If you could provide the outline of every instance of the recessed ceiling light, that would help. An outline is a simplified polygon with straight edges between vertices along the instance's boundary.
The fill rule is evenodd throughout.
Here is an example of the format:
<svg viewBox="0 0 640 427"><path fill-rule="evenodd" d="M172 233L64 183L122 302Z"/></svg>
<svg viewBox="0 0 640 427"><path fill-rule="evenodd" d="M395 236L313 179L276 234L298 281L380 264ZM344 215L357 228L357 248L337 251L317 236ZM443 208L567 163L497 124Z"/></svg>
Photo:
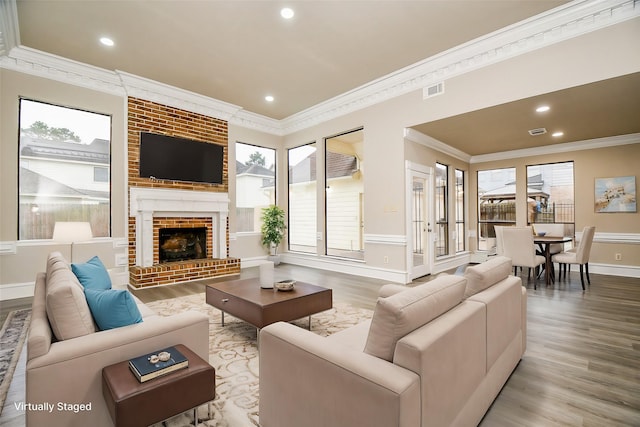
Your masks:
<svg viewBox="0 0 640 427"><path fill-rule="evenodd" d="M555 137L560 137L564 135L564 132L560 131L552 133L552 136Z"/></svg>
<svg viewBox="0 0 640 427"><path fill-rule="evenodd" d="M274 97L270 95L266 95L268 96L265 96L265 100L268 102L272 102L274 101Z"/></svg>
<svg viewBox="0 0 640 427"><path fill-rule="evenodd" d="M100 39L100 43L106 46L114 46L114 41L111 39L107 37L101 37Z"/></svg>
<svg viewBox="0 0 640 427"><path fill-rule="evenodd" d="M550 110L550 107L546 105L544 105L537 108L536 107L536 112L540 113L545 112Z"/></svg>
<svg viewBox="0 0 640 427"><path fill-rule="evenodd" d="M295 14L293 10L293 9L286 7L282 9L281 9L280 13L283 18L286 19L291 19L294 15Z"/></svg>

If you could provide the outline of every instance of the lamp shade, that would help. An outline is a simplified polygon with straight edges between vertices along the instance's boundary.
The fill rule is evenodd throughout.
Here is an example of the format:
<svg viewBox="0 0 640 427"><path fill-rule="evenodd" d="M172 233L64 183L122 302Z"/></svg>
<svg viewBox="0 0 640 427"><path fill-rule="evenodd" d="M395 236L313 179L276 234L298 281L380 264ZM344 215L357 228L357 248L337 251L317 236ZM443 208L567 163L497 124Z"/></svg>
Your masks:
<svg viewBox="0 0 640 427"><path fill-rule="evenodd" d="M92 230L89 222L56 222L54 227L53 236L53 240L58 242L69 243L79 242L89 240L92 238Z"/></svg>

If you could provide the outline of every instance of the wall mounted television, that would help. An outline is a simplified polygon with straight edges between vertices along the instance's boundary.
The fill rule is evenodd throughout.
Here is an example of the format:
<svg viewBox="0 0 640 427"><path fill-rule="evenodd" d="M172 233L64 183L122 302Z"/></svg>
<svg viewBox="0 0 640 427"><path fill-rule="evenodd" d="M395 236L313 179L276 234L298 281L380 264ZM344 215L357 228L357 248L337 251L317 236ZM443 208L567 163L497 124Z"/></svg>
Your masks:
<svg viewBox="0 0 640 427"><path fill-rule="evenodd" d="M140 133L140 153L139 157L140 163L139 169L140 177L178 181L219 184L223 184L224 147L220 145L181 138L144 132Z"/></svg>

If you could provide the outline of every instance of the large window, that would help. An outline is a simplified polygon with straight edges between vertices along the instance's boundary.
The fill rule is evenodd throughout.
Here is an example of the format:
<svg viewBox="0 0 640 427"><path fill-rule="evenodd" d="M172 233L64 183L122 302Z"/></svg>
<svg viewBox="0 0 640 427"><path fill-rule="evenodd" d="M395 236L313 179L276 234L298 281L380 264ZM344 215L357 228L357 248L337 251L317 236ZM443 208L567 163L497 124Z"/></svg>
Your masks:
<svg viewBox="0 0 640 427"><path fill-rule="evenodd" d="M316 254L317 242L317 202L316 143L311 143L288 150L288 179L289 195L288 236L289 250Z"/></svg>
<svg viewBox="0 0 640 427"><path fill-rule="evenodd" d="M464 171L457 169L455 171L455 182L456 212L456 216L455 220L456 224L456 252L461 252L465 251L466 247L465 218L465 202Z"/></svg>
<svg viewBox="0 0 640 427"><path fill-rule="evenodd" d="M21 98L19 120L19 214L18 235L20 240L41 239L52 239L55 222L90 222L93 237L110 237L110 164L111 116L29 100Z"/></svg>
<svg viewBox="0 0 640 427"><path fill-rule="evenodd" d="M364 222L364 212L363 208L364 198L363 171L363 130L357 130L326 139L325 165L326 169L325 178L326 213L326 255L362 260L364 259L364 244L363 240Z"/></svg>
<svg viewBox="0 0 640 427"><path fill-rule="evenodd" d="M275 150L243 143L236 142L236 206L237 232L260 232L262 209L276 203L275 178Z"/></svg>
<svg viewBox="0 0 640 427"><path fill-rule="evenodd" d="M515 206L516 188L515 182L516 174L515 168L505 168L503 169L498 169L478 171L478 187L477 191L478 197L478 249L490 251L496 246L495 232L494 226L516 226L516 210Z"/></svg>
<svg viewBox="0 0 640 427"><path fill-rule="evenodd" d="M565 236L574 236L574 177L573 162L563 162L559 163L532 165L527 166L528 197L527 210L527 223L532 224L537 228L549 232L561 233ZM556 224L551 227L546 226L549 224Z"/></svg>
<svg viewBox="0 0 640 427"><path fill-rule="evenodd" d="M435 204L436 226L436 242L435 253L436 257L449 254L448 211L448 166L436 162L435 185Z"/></svg>

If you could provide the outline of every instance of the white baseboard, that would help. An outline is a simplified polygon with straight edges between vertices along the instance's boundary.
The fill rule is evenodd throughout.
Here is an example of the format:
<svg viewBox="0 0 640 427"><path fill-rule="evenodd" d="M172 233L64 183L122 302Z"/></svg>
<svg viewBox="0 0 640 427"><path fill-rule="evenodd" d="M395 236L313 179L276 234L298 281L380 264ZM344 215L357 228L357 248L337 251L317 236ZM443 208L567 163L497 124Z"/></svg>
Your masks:
<svg viewBox="0 0 640 427"><path fill-rule="evenodd" d="M29 282L27 283L8 284L0 286L0 301L23 298L29 297L33 297L34 294L35 282Z"/></svg>
<svg viewBox="0 0 640 427"><path fill-rule="evenodd" d="M322 270L329 270L352 275L374 278L396 283L406 283L407 273L404 271L372 267L362 263L356 262L345 261L328 257L309 256L301 254L287 253L283 253L281 257L282 262L297 265L314 268Z"/></svg>
<svg viewBox="0 0 640 427"><path fill-rule="evenodd" d="M589 273L606 275L627 277L636 278L640 278L640 266L632 266L616 265L596 263L589 263ZM579 267L577 265L573 265L573 271L579 271Z"/></svg>
<svg viewBox="0 0 640 427"><path fill-rule="evenodd" d="M263 256L247 258L241 258L241 269L245 268L256 267L268 260L267 254Z"/></svg>

